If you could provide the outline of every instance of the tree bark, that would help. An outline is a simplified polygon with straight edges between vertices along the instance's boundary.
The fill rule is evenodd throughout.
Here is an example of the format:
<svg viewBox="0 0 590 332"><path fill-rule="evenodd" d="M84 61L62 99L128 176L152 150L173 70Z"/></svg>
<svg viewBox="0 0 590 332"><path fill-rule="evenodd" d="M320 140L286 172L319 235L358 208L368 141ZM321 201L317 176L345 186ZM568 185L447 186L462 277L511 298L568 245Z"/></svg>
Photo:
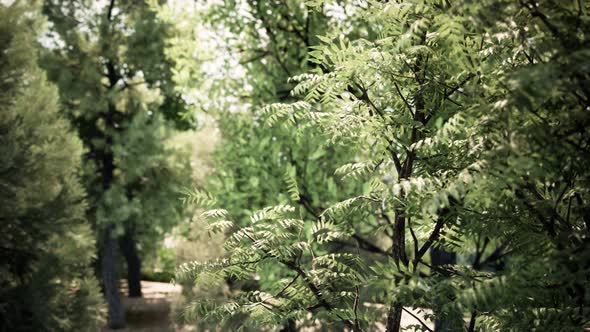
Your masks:
<svg viewBox="0 0 590 332"><path fill-rule="evenodd" d="M142 297L141 284L141 261L138 254L135 240L132 233L132 230L126 228L125 234L120 238L119 243L122 253L127 261L127 275L128 293L128 297Z"/></svg>
<svg viewBox="0 0 590 332"><path fill-rule="evenodd" d="M408 265L408 261L405 249L405 217L402 216L403 211L396 209L396 215L394 221L394 236L392 249L392 256L398 268L400 264ZM386 324L386 332L397 332L400 330L403 304L397 302L392 304L389 309ZM395 284L398 285L402 281L400 277L395 277ZM403 174L404 178L407 174Z"/></svg>
<svg viewBox="0 0 590 332"><path fill-rule="evenodd" d="M391 305L389 310L387 319L386 332L396 332L400 330L401 325L401 321L403 306L401 303L396 303L392 305Z"/></svg>
<svg viewBox="0 0 590 332"><path fill-rule="evenodd" d="M296 328L296 323L294 319L288 319L284 324L280 332L294 332L298 331L297 326Z"/></svg>
<svg viewBox="0 0 590 332"><path fill-rule="evenodd" d="M115 225L111 224L106 229L104 233L101 249L101 273L104 290L108 308L108 326L112 329L121 329L125 327L125 320L124 313L119 294L118 287L118 280L116 268L117 250L117 242L115 236Z"/></svg>
<svg viewBox="0 0 590 332"><path fill-rule="evenodd" d="M116 235L116 226L113 222L105 226L103 242L101 248L101 273L104 290L108 306L108 326L112 329L120 329L125 327L125 317L119 293L118 278L116 267L118 255L118 245ZM109 99L107 113L104 115L105 127L104 134L105 144L101 152L101 157L102 165L101 171L103 195L110 189L114 179L115 164L112 150L113 144L113 140L112 131L116 128L114 118L116 108L114 102ZM116 85L118 81L118 76L112 62L108 61L106 65L109 79L109 90L112 90ZM115 0L112 0L110 6L113 6Z"/></svg>
<svg viewBox="0 0 590 332"><path fill-rule="evenodd" d="M406 242L405 239L406 217L403 208L395 208L394 235L392 249L392 258L399 269L400 263L406 266L409 264L405 249ZM402 98L415 122L420 122L424 127L428 121L425 111L425 103L421 87L414 96L415 102L413 115L412 108L409 104L399 88L395 85L400 98ZM395 301L390 307L387 317L386 328L386 332L399 332L401 325L401 320L403 308L403 304ZM417 157L415 149L410 149L407 153L403 163L397 162L398 181L408 179L412 176L415 159ZM422 55L418 55L417 60L412 70L414 74L414 79L418 86L422 86L424 82L426 74L425 69L425 60ZM422 135L421 129L417 126L413 125L411 133L410 142L409 146L421 139ZM424 33L421 38L420 44L424 44L426 40L426 34ZM395 282L398 286L402 281L400 277L396 277Z"/></svg>

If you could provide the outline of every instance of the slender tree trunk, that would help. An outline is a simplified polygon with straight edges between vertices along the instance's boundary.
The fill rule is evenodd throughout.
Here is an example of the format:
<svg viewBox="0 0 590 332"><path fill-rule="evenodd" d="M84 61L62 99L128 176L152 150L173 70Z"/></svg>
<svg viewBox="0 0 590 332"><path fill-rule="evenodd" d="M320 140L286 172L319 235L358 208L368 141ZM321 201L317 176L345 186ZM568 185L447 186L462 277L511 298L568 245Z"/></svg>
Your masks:
<svg viewBox="0 0 590 332"><path fill-rule="evenodd" d="M119 293L118 280L118 275L116 269L118 254L118 243L115 232L117 226L113 223L109 223L105 228L103 242L101 248L102 252L101 256L101 272L105 295L108 306L108 324L111 329L119 329L125 327L125 317ZM114 179L114 172L115 168L114 157L112 150L113 144L112 132L115 128L115 123L114 116L116 108L113 102L109 99L107 112L104 116L105 124L104 136L105 140L105 145L102 149L102 167L101 171L103 190L103 195L110 189ZM113 89L116 85L118 80L114 66L110 60L107 64L107 69L110 86L109 90ZM111 6L115 3L112 1Z"/></svg>
<svg viewBox="0 0 590 332"><path fill-rule="evenodd" d="M401 321L403 306L401 303L396 303L392 305L391 305L389 310L388 313L386 329L387 332L396 332L400 330L401 325Z"/></svg>
<svg viewBox="0 0 590 332"><path fill-rule="evenodd" d="M403 211L396 209L396 214L394 224L394 236L392 249L392 256L396 265L402 264L407 265L408 261L405 249L405 217L402 216ZM396 302L391 305L388 312L386 327L386 332L396 332L400 330L403 304ZM395 281L397 286L402 280L396 276ZM401 175L405 177L405 174Z"/></svg>
<svg viewBox="0 0 590 332"><path fill-rule="evenodd" d="M407 266L409 264L405 249L406 242L405 240L406 216L404 216L404 210L400 208L395 208L394 234L392 252L392 257L395 263L399 268L400 264ZM401 319L403 311L403 303L396 302L392 304L388 312L386 327L386 332L398 332L401 327ZM414 162L417 156L416 151L412 150L408 151L403 163L397 162L398 181L412 177ZM413 120L419 122L424 126L428 122L425 110L425 101L420 89L415 95L415 106L413 114ZM419 55L413 70L416 82L419 86L423 85L426 76L424 60L421 55ZM410 145L417 142L423 136L418 126L414 125L412 129L410 140ZM422 34L420 45L426 42L426 34ZM395 282L398 286L402 280L397 276ZM408 108L412 108L408 104ZM411 113L411 109L407 110Z"/></svg>
<svg viewBox="0 0 590 332"><path fill-rule="evenodd" d="M124 313L119 294L118 287L118 279L116 270L117 250L117 241L115 235L115 225L111 223L104 232L101 250L101 273L104 290L108 308L108 326L112 329L120 329L125 327L125 320Z"/></svg>
<svg viewBox="0 0 590 332"><path fill-rule="evenodd" d="M405 246L406 245L405 232L406 218L403 209L395 208L394 233L392 249L392 257L395 263L398 267L402 264L408 266L409 262L407 256ZM386 327L386 332L398 332L401 327L401 320L403 308L403 304L398 302L392 304L389 310L387 318ZM414 160L416 156L412 150L406 157L399 173L399 178L400 180L409 178L412 174ZM411 140L413 142L417 141L419 134L417 128L414 127L412 131ZM419 121L423 121L423 114L417 110L414 117ZM400 277L395 277L395 284L399 285L402 281ZM417 106L422 106L423 104L422 99L418 97Z"/></svg>
<svg viewBox="0 0 590 332"><path fill-rule="evenodd" d="M138 254L136 244L131 229L126 229L125 234L120 238L119 243L122 253L127 261L127 272L128 294L129 297L142 297L141 284L141 261Z"/></svg>
<svg viewBox="0 0 590 332"><path fill-rule="evenodd" d="M401 263L401 264L408 265L408 260L405 247L406 242L405 237L405 231L406 219L402 216L403 212L402 210L396 209L395 213L396 213L394 225L394 240L392 246L392 256L397 266Z"/></svg>
<svg viewBox="0 0 590 332"><path fill-rule="evenodd" d="M291 319L288 319L284 324L280 332L294 332L298 331L295 320Z"/></svg>

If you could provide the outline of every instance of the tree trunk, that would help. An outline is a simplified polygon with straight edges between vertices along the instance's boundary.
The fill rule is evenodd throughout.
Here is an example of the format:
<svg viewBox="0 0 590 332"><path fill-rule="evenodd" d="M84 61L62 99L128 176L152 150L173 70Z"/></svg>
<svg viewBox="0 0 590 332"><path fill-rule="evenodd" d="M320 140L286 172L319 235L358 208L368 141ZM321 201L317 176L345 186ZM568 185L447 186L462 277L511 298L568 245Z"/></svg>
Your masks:
<svg viewBox="0 0 590 332"><path fill-rule="evenodd" d="M119 293L118 280L118 275L116 269L118 254L118 245L115 232L116 226L113 222L105 226L103 242L101 248L102 252L101 256L101 272L105 295L108 306L108 326L112 329L119 329L125 327L125 317ZM114 157L112 150L113 144L113 139L111 131L116 128L113 117L116 111L116 108L113 102L109 100L107 111L103 118L105 122L105 129L104 134L105 144L101 151L102 167L101 171L103 191L103 195L110 189L113 182L115 166ZM115 68L111 61L107 61L107 66L108 76L110 85L108 90L112 90L116 85L118 80ZM112 1L111 6L115 3Z"/></svg>
<svg viewBox="0 0 590 332"><path fill-rule="evenodd" d="M401 326L401 321L403 306L401 303L394 303L396 304L392 304L389 310L387 318L386 331L387 332L397 332L400 330Z"/></svg>
<svg viewBox="0 0 590 332"><path fill-rule="evenodd" d="M294 332L298 331L297 326L296 328L296 323L294 319L288 319L284 324L280 332Z"/></svg>
<svg viewBox="0 0 590 332"><path fill-rule="evenodd" d="M405 217L402 216L403 211L396 209L396 213L394 225L394 234L392 250L392 256L396 265L402 264L407 266L408 261L405 249ZM386 326L386 332L398 332L401 327L401 321L403 306L400 302L396 302L390 305L387 317ZM402 281L400 277L395 277L395 284L398 285Z"/></svg>
<svg viewBox="0 0 590 332"><path fill-rule="evenodd" d="M120 329L125 327L125 320L124 313L119 294L118 287L118 279L116 271L117 247L117 243L114 232L115 230L115 225L111 224L106 229L103 236L103 242L101 248L101 275L106 299L108 306L108 327L112 329Z"/></svg>
<svg viewBox="0 0 590 332"><path fill-rule="evenodd" d="M405 238L406 220L404 208L395 208L394 235L392 249L392 258L399 269L401 263L407 267L409 263L406 253L405 248L406 243ZM403 303L395 302L389 308L386 324L386 332L398 332L401 327L401 322L403 307ZM414 162L416 158L416 151L411 149L407 154L403 162L397 161L396 166L398 173L398 181L405 179L409 179L412 175ZM415 94L415 110L413 114L413 120L419 122L425 127L428 120L425 113L425 104L424 99L420 91ZM418 74L424 71L422 55L418 55L414 70L417 85L423 85L424 78L420 78ZM418 126L414 125L411 132L410 145L421 139L422 134ZM399 285L402 281L400 277L395 277L395 284ZM426 34L424 33L421 39L421 44L424 44L426 40Z"/></svg>
<svg viewBox="0 0 590 332"><path fill-rule="evenodd" d="M127 261L127 272L128 294L129 297L142 297L141 284L141 262L137 250L135 240L133 237L132 230L126 228L125 234L120 238L119 243L122 253Z"/></svg>

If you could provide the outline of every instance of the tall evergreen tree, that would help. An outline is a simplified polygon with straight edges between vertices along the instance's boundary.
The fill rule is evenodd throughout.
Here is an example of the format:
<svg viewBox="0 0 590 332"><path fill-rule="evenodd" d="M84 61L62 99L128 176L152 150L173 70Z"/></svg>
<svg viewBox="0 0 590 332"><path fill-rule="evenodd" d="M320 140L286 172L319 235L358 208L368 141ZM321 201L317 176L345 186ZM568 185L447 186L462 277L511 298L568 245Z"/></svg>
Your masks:
<svg viewBox="0 0 590 332"><path fill-rule="evenodd" d="M124 327L124 318L118 292L117 258L119 247L126 258L129 296L141 296L140 280L141 274L141 251L145 254L150 252L168 229L184 216L177 195L181 183L190 177L187 158L175 157L165 143L173 122L178 126L187 126L178 116L183 107L182 99L174 92L171 80L170 63L164 55L164 46L168 31L167 26L157 20L155 14L145 1L113 0L100 3L90 0L46 0L44 10L52 25L51 34L47 37L55 43L43 61L50 79L57 83L66 114L74 126L87 149L84 166L85 183L88 189L90 206L88 214L99 234L99 247L100 271L109 309L109 327L116 328Z"/></svg>
<svg viewBox="0 0 590 332"><path fill-rule="evenodd" d="M3 228L0 234L0 331L62 331L99 330L104 321L103 305L97 282L91 270L91 261L95 256L95 247L90 225L85 218L84 190L79 181L80 161L83 147L66 120L58 114L58 97L56 89L46 81L44 72L38 68L36 40L38 29L43 22L37 2L26 3L18 1L10 6L0 4L0 218Z"/></svg>

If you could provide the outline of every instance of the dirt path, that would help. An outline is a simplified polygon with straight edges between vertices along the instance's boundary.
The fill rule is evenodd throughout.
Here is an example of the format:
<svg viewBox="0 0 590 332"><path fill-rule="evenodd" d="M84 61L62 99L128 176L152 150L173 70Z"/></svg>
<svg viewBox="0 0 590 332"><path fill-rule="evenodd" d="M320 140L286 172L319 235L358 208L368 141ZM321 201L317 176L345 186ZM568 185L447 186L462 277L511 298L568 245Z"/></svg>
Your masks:
<svg viewBox="0 0 590 332"><path fill-rule="evenodd" d="M196 331L189 327L181 328L175 327L171 317L171 306L172 302L180 298L182 289L181 286L175 285L168 283L142 281L142 286L143 298L129 298L125 296L126 292L126 286L124 282L121 285L122 299L126 314L127 328L122 330L117 330L117 332L179 332ZM405 311L401 322L403 327L420 324L419 321L414 318ZM423 318L425 312L408 308L416 317ZM379 326L377 330L384 330L384 326ZM312 331L315 329L304 329L304 331ZM104 328L103 332L112 331ZM428 324L430 328L433 328L432 324Z"/></svg>
<svg viewBox="0 0 590 332"><path fill-rule="evenodd" d="M171 310L171 302L181 296L182 287L168 283L141 281L143 298L130 298L126 297L126 285L122 282L122 299L125 312L127 325L126 329L116 331L125 332L129 331L140 332L173 332L180 331L175 328L170 316ZM102 331L112 331L107 328Z"/></svg>

